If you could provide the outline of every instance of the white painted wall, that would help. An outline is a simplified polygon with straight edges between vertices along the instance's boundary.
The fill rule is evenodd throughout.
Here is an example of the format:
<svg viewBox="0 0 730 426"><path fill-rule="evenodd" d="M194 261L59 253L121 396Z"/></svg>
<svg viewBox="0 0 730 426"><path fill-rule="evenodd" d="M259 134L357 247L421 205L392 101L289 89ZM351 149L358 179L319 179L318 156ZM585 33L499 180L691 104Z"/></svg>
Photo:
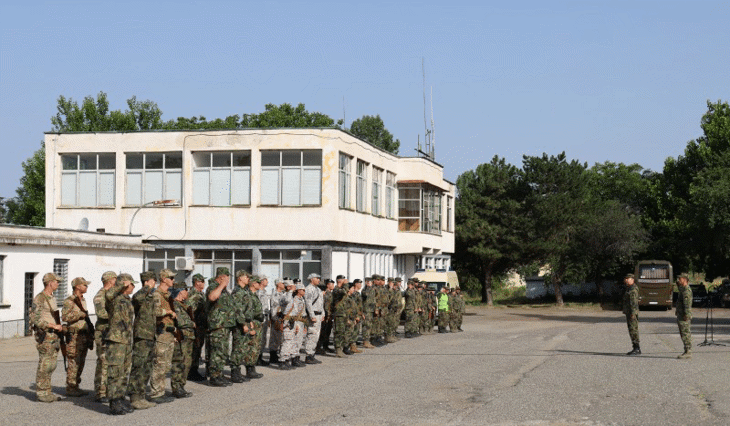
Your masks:
<svg viewBox="0 0 730 426"><path fill-rule="evenodd" d="M365 275L364 272L364 267L365 255L362 253L350 253L350 265L348 277L351 283L356 278L363 279Z"/></svg>
<svg viewBox="0 0 730 426"><path fill-rule="evenodd" d="M348 276L348 253L343 251L332 251L332 263L331 261L332 269L332 277L324 277L326 278L330 278L334 280L337 275L341 275Z"/></svg>

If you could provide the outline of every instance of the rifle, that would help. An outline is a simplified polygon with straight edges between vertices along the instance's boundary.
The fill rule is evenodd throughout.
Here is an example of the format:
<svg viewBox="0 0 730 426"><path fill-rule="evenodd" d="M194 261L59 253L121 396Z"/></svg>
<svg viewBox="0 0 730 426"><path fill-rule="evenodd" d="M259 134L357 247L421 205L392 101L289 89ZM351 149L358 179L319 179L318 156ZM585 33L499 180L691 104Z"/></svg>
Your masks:
<svg viewBox="0 0 730 426"><path fill-rule="evenodd" d="M85 315L84 319L85 321L91 337L89 340L88 347L89 350L93 350L94 344L94 337L95 329L93 325L90 320L89 316L88 311L84 309L79 297L74 298L74 302L78 307Z"/></svg>
<svg viewBox="0 0 730 426"><path fill-rule="evenodd" d="M67 371L67 356L66 335L65 337L66 330L59 331L55 330L54 331L59 337L60 347L63 358L64 370ZM58 310L51 310L52 315L57 325L61 325L60 316ZM50 301L49 306L50 308Z"/></svg>
<svg viewBox="0 0 730 426"><path fill-rule="evenodd" d="M173 333L175 338L178 343L182 341L183 340L183 336L182 331L180 328L176 317L173 317L173 319L175 330ZM168 301L172 310L176 311L174 303L176 301L171 297L170 296Z"/></svg>

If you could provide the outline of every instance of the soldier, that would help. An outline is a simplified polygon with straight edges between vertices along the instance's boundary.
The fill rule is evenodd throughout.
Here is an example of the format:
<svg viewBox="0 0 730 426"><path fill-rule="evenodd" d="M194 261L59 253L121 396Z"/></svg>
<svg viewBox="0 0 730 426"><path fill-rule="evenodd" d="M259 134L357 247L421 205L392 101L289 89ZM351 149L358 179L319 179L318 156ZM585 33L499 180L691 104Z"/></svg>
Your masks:
<svg viewBox="0 0 730 426"><path fill-rule="evenodd" d="M354 303L354 299L348 296L354 291L354 287L350 288L346 282L342 282L337 289L345 293L339 298L335 298L334 305L334 344L337 357L342 358L348 357L346 351L352 354L347 344L349 326L352 322L350 317L355 310Z"/></svg>
<svg viewBox="0 0 730 426"><path fill-rule="evenodd" d="M140 274L142 286L132 297L132 302L135 311L134 324L134 340L132 352L132 364L129 382L131 404L134 409L145 409L155 407L155 403L147 401L145 397L146 387L152 372L153 355L155 346L155 337L156 319L154 309L154 295L157 279L154 271L147 271Z"/></svg>
<svg viewBox="0 0 730 426"><path fill-rule="evenodd" d="M638 302L639 296L637 287L634 283L634 274L627 274L624 279L624 283L626 286L626 290L623 296L623 313L625 314L629 333L632 343L633 349L626 354L628 355L641 355L639 334L638 327L638 321L639 309Z"/></svg>
<svg viewBox="0 0 730 426"><path fill-rule="evenodd" d="M193 346L196 338L193 308L186 303L189 296L187 286L183 282L176 283L170 293L170 297L176 316L175 323L176 329L171 370L171 386L174 398L184 398L192 396L192 393L185 390L186 380L188 376L188 372L191 366Z"/></svg>
<svg viewBox="0 0 730 426"><path fill-rule="evenodd" d="M460 288L457 287L455 290L456 294L456 303L458 308L458 312L456 318L456 331L463 332L462 325L463 320L463 316L465 309L465 302L461 293Z"/></svg>
<svg viewBox="0 0 730 426"><path fill-rule="evenodd" d="M414 287L413 281L410 278L407 282L407 289L405 293L405 323L404 327L405 331L405 338L415 338L418 332L416 319L417 293Z"/></svg>
<svg viewBox="0 0 730 426"><path fill-rule="evenodd" d="M191 358L191 367L188 374L187 380L199 382L205 380L205 377L198 372L202 350L205 343L207 325L205 309L205 296L203 292L205 285L205 277L200 274L195 274L192 279L193 283L193 287L188 292L188 296L185 302L192 310L195 324L195 338ZM207 346L205 351L210 352Z"/></svg>
<svg viewBox="0 0 730 426"><path fill-rule="evenodd" d="M371 349L376 347L371 342L373 322L373 317L375 309L375 297L374 295L371 277L364 277L365 285L361 293L363 301L362 337L363 341L362 347Z"/></svg>
<svg viewBox="0 0 730 426"><path fill-rule="evenodd" d="M349 290L348 295L353 301L352 304L352 310L349 316L350 322L348 325L349 330L348 339L349 346L346 345L346 349L349 349L348 355L356 353L363 353L357 347L357 339L359 332L359 326L363 316L363 308L361 295L359 291L362 285L362 281L359 279L355 279Z"/></svg>
<svg viewBox="0 0 730 426"><path fill-rule="evenodd" d="M255 368L261 348L261 324L263 320L263 313L260 301L256 295L260 281L258 277L251 277L247 271L241 270L237 272L237 286L232 293L232 297L236 311L235 315L237 324L233 331L233 347L231 353L231 380L235 383L239 383L262 377L264 375L256 372ZM247 375L241 376L240 365L245 365Z"/></svg>
<svg viewBox="0 0 730 426"><path fill-rule="evenodd" d="M208 373L210 385L216 387L227 386L231 383L223 377L223 369L229 358L229 342L231 330L235 326L234 309L232 304L231 295L226 288L230 281L230 273L227 267L219 267L216 271L216 276L213 284L209 285L206 291L208 319L208 340L210 352L208 363L210 367Z"/></svg>
<svg viewBox="0 0 730 426"><path fill-rule="evenodd" d="M329 344L330 336L332 332L333 320L332 301L334 285L334 281L331 279L326 279L325 282L326 289L322 296L324 303L324 307L325 315L321 331L316 352L317 354L324 355L329 349Z"/></svg>
<svg viewBox="0 0 730 426"><path fill-rule="evenodd" d="M438 299L435 293L435 289L431 289L427 291L428 296L428 300L427 305L429 313L428 317L429 319L427 326L428 333L433 333L433 330L436 325L436 314L438 303Z"/></svg>
<svg viewBox="0 0 730 426"><path fill-rule="evenodd" d="M375 340L375 346L383 346L388 343L384 336L386 332L386 323L389 305L390 302L389 291L385 286L385 277L381 275L373 275L374 285L375 305L374 325L373 329Z"/></svg>
<svg viewBox="0 0 730 426"><path fill-rule="evenodd" d="M449 298L448 289L445 285L441 289L438 299L438 327L439 333L447 333L446 327L448 326L450 318L449 305Z"/></svg>
<svg viewBox="0 0 730 426"><path fill-rule="evenodd" d="M429 328L432 313L431 313L429 304L430 300L430 295L426 288L426 283L419 283L420 308L421 310L420 315L420 319L419 328L420 332L426 334L430 334L431 332Z"/></svg>
<svg viewBox="0 0 730 426"><path fill-rule="evenodd" d="M305 292L305 288L299 279L294 281L299 281L295 286L296 295L293 296L291 301L287 305L284 311L283 322L284 325L282 349L280 353L281 368L288 371L294 367L300 367L307 364L302 363L299 357L299 351L303 337L306 333L305 322L306 308L304 298Z"/></svg>
<svg viewBox="0 0 730 426"><path fill-rule="evenodd" d="M84 296L88 287L88 283L83 277L77 277L72 282L73 294L64 300L61 319L67 323L68 330L67 339L67 353L68 363L66 385L66 396L83 396L89 394L79 388L88 350L93 348L93 326L90 321Z"/></svg>
<svg viewBox="0 0 730 426"><path fill-rule="evenodd" d="M305 289L305 300L306 310L310 323L307 329L307 334L304 343L304 348L306 355L305 364L319 364L322 362L315 358L316 349L319 338L324 317L324 301L322 291L318 286L321 278L319 274L311 273L307 278L309 282Z"/></svg>
<svg viewBox="0 0 730 426"><path fill-rule="evenodd" d="M259 356L256 365L261 366L268 366L269 362L264 361L263 356L264 349L267 345L267 341L270 331L270 310L271 312L270 295L266 292L266 288L268 285L268 277L262 275L258 284L258 288L256 294L260 301L263 313L263 319L260 336L261 340Z"/></svg>
<svg viewBox="0 0 730 426"><path fill-rule="evenodd" d="M456 299L456 289L452 288L449 292L449 328L450 332L456 332L456 325L459 307L458 307Z"/></svg>
<svg viewBox="0 0 730 426"><path fill-rule="evenodd" d="M286 307L285 303L286 299L285 295L287 294L284 281L278 278L275 283L276 287L271 296L271 309L270 313L271 319L271 337L269 345L270 353L270 363L279 363L279 352L281 348L283 337L283 324L282 320L283 316L283 312Z"/></svg>
<svg viewBox="0 0 730 426"><path fill-rule="evenodd" d="M106 334L108 374L107 396L110 402L110 414L119 415L132 412L134 409L125 397L127 391L128 379L131 368L132 334L134 310L130 296L134 290L135 282L130 274L120 274L115 285L105 292L105 296L109 318L109 328Z"/></svg>
<svg viewBox="0 0 730 426"><path fill-rule="evenodd" d="M51 377L56 368L58 352L60 348L63 330L60 320L54 293L63 279L50 272L43 276L44 289L34 297L31 309L30 320L35 335L39 359L36 376L36 392L38 401L50 403L61 399L52 393L51 382Z"/></svg>
<svg viewBox="0 0 730 426"><path fill-rule="evenodd" d="M386 333L386 341L389 343L394 343L398 341L396 334L397 328L400 321L401 306L402 294L401 296L400 286L401 278L389 278L388 299L388 313L386 319L387 324Z"/></svg>
<svg viewBox="0 0 730 426"><path fill-rule="evenodd" d="M97 318L95 326L94 341L96 346L97 364L96 362L94 385L96 402L106 403L110 402L107 396L107 383L108 365L106 357L106 336L109 326L109 314L107 310L106 292L116 284L117 274L112 271L108 271L103 274L101 279L103 286L94 297L93 301Z"/></svg>
<svg viewBox="0 0 730 426"><path fill-rule="evenodd" d="M175 323L177 315L172 306L169 290L173 287L175 273L169 269L164 269L159 272L160 282L158 288L153 294L154 300L153 304L154 314L156 318L156 337L154 349L154 357L150 382L150 393L151 401L158 404L170 402L175 398L165 396L165 384L166 376L171 370L174 349L176 328Z"/></svg>
<svg viewBox="0 0 730 426"><path fill-rule="evenodd" d="M691 359L692 347L691 331L692 307L693 294L691 289L688 284L688 275L682 272L677 279L677 286L679 295L677 300L676 311L676 315L679 331L684 347L684 353L676 357L679 359Z"/></svg>

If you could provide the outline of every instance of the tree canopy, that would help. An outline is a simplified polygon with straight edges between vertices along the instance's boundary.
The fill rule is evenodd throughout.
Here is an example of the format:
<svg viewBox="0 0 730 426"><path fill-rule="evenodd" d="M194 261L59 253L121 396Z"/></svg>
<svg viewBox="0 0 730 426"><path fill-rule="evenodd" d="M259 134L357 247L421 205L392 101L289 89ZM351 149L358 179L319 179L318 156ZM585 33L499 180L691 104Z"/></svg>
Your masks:
<svg viewBox="0 0 730 426"><path fill-rule="evenodd" d="M349 130L352 134L366 141L371 144L397 155L399 151L400 143L399 139L393 140L393 136L385 127L383 121L379 115L373 116L366 115L353 121Z"/></svg>

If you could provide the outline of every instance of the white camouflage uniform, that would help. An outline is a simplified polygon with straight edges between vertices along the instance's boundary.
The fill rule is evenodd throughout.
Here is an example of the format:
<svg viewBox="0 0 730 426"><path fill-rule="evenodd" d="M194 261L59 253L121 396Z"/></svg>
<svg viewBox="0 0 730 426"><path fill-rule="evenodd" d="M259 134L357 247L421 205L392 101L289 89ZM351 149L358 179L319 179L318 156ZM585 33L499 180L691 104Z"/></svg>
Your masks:
<svg viewBox="0 0 730 426"><path fill-rule="evenodd" d="M293 327L290 327L290 321L284 320L283 341L279 357L280 361L285 361L299 355L299 350L306 332L304 323L300 321L294 321ZM285 317L295 317L305 315L305 302L303 298L296 296L287 304L285 311Z"/></svg>
<svg viewBox="0 0 730 426"><path fill-rule="evenodd" d="M313 356L315 353L324 317L324 300L323 293L319 287L310 283L306 286L304 300L305 298L307 315L311 318L317 320L308 328L304 347L305 351L308 356Z"/></svg>

